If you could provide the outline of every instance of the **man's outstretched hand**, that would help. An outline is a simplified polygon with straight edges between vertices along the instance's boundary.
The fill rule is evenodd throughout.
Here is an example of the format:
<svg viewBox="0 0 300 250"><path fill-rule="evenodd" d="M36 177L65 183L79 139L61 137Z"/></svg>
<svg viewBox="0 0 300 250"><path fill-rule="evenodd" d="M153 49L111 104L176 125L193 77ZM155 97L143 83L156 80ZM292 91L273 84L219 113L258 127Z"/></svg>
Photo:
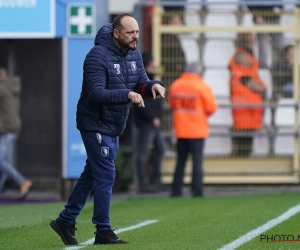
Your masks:
<svg viewBox="0 0 300 250"><path fill-rule="evenodd" d="M159 84L154 84L151 90L153 95L153 99L160 98L164 98L165 96L165 91L166 91L164 87ZM135 92L131 91L130 91L128 95L128 99L133 103L137 104L140 107L145 107L144 102L144 101L141 95Z"/></svg>
<svg viewBox="0 0 300 250"><path fill-rule="evenodd" d="M152 87L152 89L153 99L160 98L165 98L165 93L166 89L164 87L159 84L154 84Z"/></svg>
<svg viewBox="0 0 300 250"><path fill-rule="evenodd" d="M131 102L136 104L140 107L145 107L143 99L141 95L132 91L130 91L128 95L128 100L129 98Z"/></svg>

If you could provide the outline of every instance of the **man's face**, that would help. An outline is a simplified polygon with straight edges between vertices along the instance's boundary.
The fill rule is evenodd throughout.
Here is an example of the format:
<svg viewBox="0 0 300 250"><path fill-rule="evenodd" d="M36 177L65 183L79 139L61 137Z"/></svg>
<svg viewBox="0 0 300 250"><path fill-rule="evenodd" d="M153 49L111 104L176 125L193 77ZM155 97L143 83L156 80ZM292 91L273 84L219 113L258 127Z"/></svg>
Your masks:
<svg viewBox="0 0 300 250"><path fill-rule="evenodd" d="M139 32L139 28L138 24L134 18L127 16L125 16L121 21L122 26L119 30L115 29L114 32L114 36L120 48L124 50L130 49L131 50L135 50L137 47Z"/></svg>

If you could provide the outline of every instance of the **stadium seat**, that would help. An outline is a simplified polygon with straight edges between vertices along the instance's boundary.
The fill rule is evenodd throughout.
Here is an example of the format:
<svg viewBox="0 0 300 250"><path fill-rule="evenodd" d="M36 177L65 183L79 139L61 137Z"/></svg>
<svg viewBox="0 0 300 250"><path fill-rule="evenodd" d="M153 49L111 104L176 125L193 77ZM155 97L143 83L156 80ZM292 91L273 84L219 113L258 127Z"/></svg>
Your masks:
<svg viewBox="0 0 300 250"><path fill-rule="evenodd" d="M233 55L234 55L235 51L235 46L233 41L227 40L214 40L210 39L205 42L203 49L203 61L204 67L221 68L227 68L230 60Z"/></svg>
<svg viewBox="0 0 300 250"><path fill-rule="evenodd" d="M210 130L210 136L205 140L204 155L205 156L223 156L230 155L232 152L232 142L228 128L213 128L213 126Z"/></svg>
<svg viewBox="0 0 300 250"><path fill-rule="evenodd" d="M263 122L265 127L267 127L271 126L272 120L271 108L270 107L266 107L264 111L264 117Z"/></svg>
<svg viewBox="0 0 300 250"><path fill-rule="evenodd" d="M284 3L284 11L287 12L292 13L294 10L296 6L294 5L296 4L290 3Z"/></svg>
<svg viewBox="0 0 300 250"><path fill-rule="evenodd" d="M282 127L277 130L277 135L275 136L274 147L274 151L275 155L282 156L288 155L292 155L294 152L294 140L293 131L294 131L292 127Z"/></svg>
<svg viewBox="0 0 300 250"><path fill-rule="evenodd" d="M267 135L256 135L258 136L254 136L253 140L252 149L252 156L265 156L269 154L270 152L270 143L269 139Z"/></svg>
<svg viewBox="0 0 300 250"><path fill-rule="evenodd" d="M187 3L185 7L184 17L184 21L187 26L197 26L201 25L200 12L201 8L201 4L202 0L187 0ZM193 3L193 4L189 4L189 2ZM199 2L199 4L195 4L197 2Z"/></svg>
<svg viewBox="0 0 300 250"><path fill-rule="evenodd" d="M209 117L209 125L212 126L219 126L224 128L225 127L231 128L233 124L232 112L231 111L230 105L231 103L229 98L227 99L219 99L218 102L219 107L215 113Z"/></svg>
<svg viewBox="0 0 300 250"><path fill-rule="evenodd" d="M274 146L274 153L277 155L292 155L294 152L294 137L293 133L294 133L295 111L294 102L295 101L291 98L282 98L278 100L278 105L275 111L275 126L277 129L277 133L275 137ZM281 106L283 105L292 105L290 106Z"/></svg>
<svg viewBox="0 0 300 250"><path fill-rule="evenodd" d="M230 89L229 85L230 77L230 73L228 69L226 68L215 69L213 68L208 68L204 71L203 76L203 78L206 83L211 87L216 97L219 98L219 97L224 98L222 97L229 98L230 96Z"/></svg>
<svg viewBox="0 0 300 250"><path fill-rule="evenodd" d="M294 24L294 15L291 13L283 13L280 17L280 25L284 25L293 26ZM283 37L284 41L282 42L286 45L295 43L294 42L294 33L292 32L285 32L283 33Z"/></svg>
<svg viewBox="0 0 300 250"><path fill-rule="evenodd" d="M294 126L295 118L295 107L291 106L294 105L294 100L291 98L280 98L278 101L278 105L275 111L275 125L276 127L280 127L287 126L292 127ZM289 106L281 106L283 105L291 105Z"/></svg>
<svg viewBox="0 0 300 250"><path fill-rule="evenodd" d="M205 20L205 24L207 27L212 26L236 26L237 24L237 17L233 14L210 13L206 16ZM236 39L237 37L237 33L235 32L223 32L217 31L215 32L206 32L205 35L206 39Z"/></svg>
<svg viewBox="0 0 300 250"><path fill-rule="evenodd" d="M269 69L265 69L261 68L259 70L259 75L265 84L266 85L267 93L267 98L270 100L272 96L273 86L272 75L270 70Z"/></svg>
<svg viewBox="0 0 300 250"><path fill-rule="evenodd" d="M179 35L179 40L182 48L185 55L186 63L188 63L200 61L200 51L199 46L197 40L194 36L190 36L189 34L183 34Z"/></svg>
<svg viewBox="0 0 300 250"><path fill-rule="evenodd" d="M266 57L267 55L266 64L268 65L266 65L268 69L272 68L273 64L273 56L272 52L271 39L269 39L266 43L268 44L267 49ZM258 43L257 41L253 47L253 51L255 58L259 59L259 48Z"/></svg>
<svg viewBox="0 0 300 250"><path fill-rule="evenodd" d="M220 5L220 0L206 0L207 5L207 9L210 11L221 11L234 12L238 10L239 6L238 4L239 0L231 0L230 3L226 4L227 3L221 4Z"/></svg>
<svg viewBox="0 0 300 250"><path fill-rule="evenodd" d="M187 0L187 5L185 6L184 17L183 15L184 21L184 23L188 26L200 26L202 25L200 16L201 4L202 0ZM189 34L196 39L197 39L200 37L200 33L194 32L196 33ZM194 4L189 4L189 2L191 2ZM196 4L197 3L199 4Z"/></svg>
<svg viewBox="0 0 300 250"><path fill-rule="evenodd" d="M253 20L253 16L252 13L245 13L242 17L241 21L241 25L244 26L253 26L254 24Z"/></svg>

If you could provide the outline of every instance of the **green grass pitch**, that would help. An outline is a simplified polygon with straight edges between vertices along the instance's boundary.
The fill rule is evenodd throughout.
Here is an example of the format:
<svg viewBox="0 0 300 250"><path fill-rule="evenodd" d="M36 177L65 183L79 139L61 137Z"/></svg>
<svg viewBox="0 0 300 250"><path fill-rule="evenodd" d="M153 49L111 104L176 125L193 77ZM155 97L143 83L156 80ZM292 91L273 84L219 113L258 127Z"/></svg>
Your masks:
<svg viewBox="0 0 300 250"><path fill-rule="evenodd" d="M119 230L149 220L157 220L157 222L149 225L117 234L122 239L131 243L127 245L115 245L103 246L83 245L81 249L90 249L155 250L183 250L198 249L202 250L218 249L254 229L279 216L300 203L300 194L295 192L290 194L273 194L246 196L194 198L170 198L166 197L148 198L132 198L124 200L113 200L111 207L111 222L114 229ZM67 249L58 236L49 226L50 221L56 217L64 206L63 201L59 203L12 205L0 206L0 249L7 249L30 250ZM236 249L272 249L289 250L300 249L300 241L288 242L268 242L261 240L262 235L270 237L277 235L290 235L289 240L293 236L296 240L300 232L300 212L298 212L286 220L240 246ZM95 229L91 221L93 205L89 200L77 221L76 239L81 243L93 238Z"/></svg>

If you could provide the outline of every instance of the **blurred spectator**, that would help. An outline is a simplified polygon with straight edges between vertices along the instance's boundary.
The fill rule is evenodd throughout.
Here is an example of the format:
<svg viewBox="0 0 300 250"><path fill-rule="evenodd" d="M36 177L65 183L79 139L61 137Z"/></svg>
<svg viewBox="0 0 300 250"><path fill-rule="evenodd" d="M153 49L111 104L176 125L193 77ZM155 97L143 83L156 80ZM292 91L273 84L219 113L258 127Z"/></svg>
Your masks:
<svg viewBox="0 0 300 250"><path fill-rule="evenodd" d="M255 4L259 1L255 0L247 0L248 8L253 14L253 20L255 24L260 25L272 24L273 25L279 25L280 18L280 14L281 14L283 10L283 4L270 5L274 0L266 0L262 1L261 0L262 4ZM270 38L271 36L272 57L273 61L278 60L279 58L279 52L282 45L283 39L282 33L258 33L259 57L259 64L260 68L268 68L268 58L270 58L268 54L268 49ZM254 4L250 4L251 2L255 2Z"/></svg>
<svg viewBox="0 0 300 250"><path fill-rule="evenodd" d="M7 177L11 178L20 186L18 199L24 199L30 190L32 186L32 182L30 180L26 180L10 163L10 159L13 151L14 145L21 127L21 123L19 113L21 86L19 77L8 77L6 69L0 67L0 191L2 191Z"/></svg>
<svg viewBox="0 0 300 250"><path fill-rule="evenodd" d="M163 73L162 80L167 87L169 87L171 83L183 73L184 69L185 61L185 57L183 49L181 45L179 35L177 34L169 34L165 33L167 34L162 34L161 39L161 47L162 51L161 52L162 56L161 63L163 67ZM164 23L170 25L183 25L183 16L184 6L176 5L172 6L168 5L164 7Z"/></svg>
<svg viewBox="0 0 300 250"><path fill-rule="evenodd" d="M172 111L173 123L176 139L177 137L177 157L176 168L174 173L174 177L172 185L171 196L181 196L185 165L189 153L192 153L193 170L192 175L191 192L192 196L203 196L203 174L202 167L204 143L205 139L209 134L208 116L212 115L217 110L217 103L211 88L201 79L202 67L200 63L195 62L187 65L186 70L181 76L172 83L169 94L169 104Z"/></svg>
<svg viewBox="0 0 300 250"><path fill-rule="evenodd" d="M277 98L284 97L293 97L293 80L294 50L294 46L292 45L287 45L284 49L284 54L283 59L277 62L275 62L273 70L273 87L274 91L273 95L275 101L279 99Z"/></svg>
<svg viewBox="0 0 300 250"><path fill-rule="evenodd" d="M183 23L183 16L185 5L184 7L185 0L164 0L165 4L166 2L167 4L163 6L163 8L165 12L164 19L164 23L167 24L178 25L182 25ZM170 4L168 3L169 1L170 3Z"/></svg>
<svg viewBox="0 0 300 250"><path fill-rule="evenodd" d="M161 126L162 104L161 98L156 100L150 98L144 100L145 107L141 108L136 105L133 107L134 111L135 125L136 125L137 133L135 145L136 145L136 149L134 150L135 155L138 181L138 188L139 192L151 192L158 191L161 187L161 176L160 172L162 159L164 154L164 143L160 128ZM144 67L149 79L154 80L154 63L152 53L149 51L145 51L142 55ZM153 154L151 154L152 175L150 179L147 175L147 162L152 143L154 147ZM151 181L155 186L150 185Z"/></svg>
<svg viewBox="0 0 300 250"><path fill-rule="evenodd" d="M231 92L231 101L233 105L246 105L246 107L237 107L232 109L234 124L234 132L241 132L240 135L233 136L233 156L247 156L251 153L252 147L252 134L247 135L247 132L252 132L261 129L263 124L263 107L249 107L252 105L262 105L265 97L266 89L264 82L261 79L258 74L258 63L252 52L252 47L255 41L253 34L246 33L239 35L237 51L235 55L230 59L229 67L231 74L230 84Z"/></svg>

